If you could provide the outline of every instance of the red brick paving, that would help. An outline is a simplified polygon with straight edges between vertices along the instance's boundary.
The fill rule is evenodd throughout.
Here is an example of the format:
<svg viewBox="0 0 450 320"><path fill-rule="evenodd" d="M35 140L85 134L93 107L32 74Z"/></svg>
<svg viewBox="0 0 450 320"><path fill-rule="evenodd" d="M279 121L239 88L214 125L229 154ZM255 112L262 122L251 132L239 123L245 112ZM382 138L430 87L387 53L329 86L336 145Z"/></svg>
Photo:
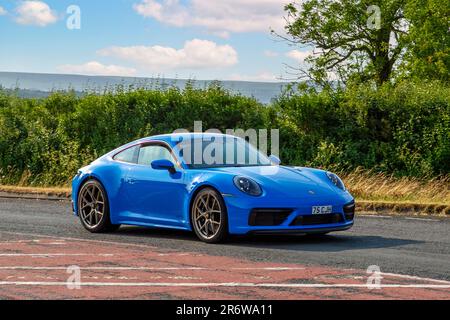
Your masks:
<svg viewBox="0 0 450 320"><path fill-rule="evenodd" d="M450 282L400 277L393 275L383 275L381 285L416 285L431 286L427 288L404 287L400 288L385 287L371 290L365 286L368 276L364 270L338 269L334 268L296 264L279 264L249 261L235 258L165 250L149 246L95 241L79 241L61 238L1 233L0 244L0 299L420 299L450 299ZM81 289L69 289L66 284L69 275L66 268L73 265L79 266L81 271ZM355 285L348 287L288 287L292 284L315 285Z"/></svg>

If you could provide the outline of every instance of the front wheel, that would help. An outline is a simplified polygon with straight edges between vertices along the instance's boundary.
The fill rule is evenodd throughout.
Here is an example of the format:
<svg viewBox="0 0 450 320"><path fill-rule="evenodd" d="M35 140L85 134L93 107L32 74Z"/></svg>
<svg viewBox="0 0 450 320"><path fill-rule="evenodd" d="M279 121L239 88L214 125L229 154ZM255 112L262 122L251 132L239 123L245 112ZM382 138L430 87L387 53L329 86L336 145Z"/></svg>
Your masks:
<svg viewBox="0 0 450 320"><path fill-rule="evenodd" d="M220 194L212 188L205 188L199 191L194 200L191 210L191 220L193 229L199 239L208 243L217 243L225 240L228 233L227 226L228 222L225 204Z"/></svg>
<svg viewBox="0 0 450 320"><path fill-rule="evenodd" d="M84 228L93 233L97 233L117 230L121 225L113 225L110 220L109 207L108 199L105 191L102 185L96 180L92 179L87 181L81 188L78 197L78 214Z"/></svg>

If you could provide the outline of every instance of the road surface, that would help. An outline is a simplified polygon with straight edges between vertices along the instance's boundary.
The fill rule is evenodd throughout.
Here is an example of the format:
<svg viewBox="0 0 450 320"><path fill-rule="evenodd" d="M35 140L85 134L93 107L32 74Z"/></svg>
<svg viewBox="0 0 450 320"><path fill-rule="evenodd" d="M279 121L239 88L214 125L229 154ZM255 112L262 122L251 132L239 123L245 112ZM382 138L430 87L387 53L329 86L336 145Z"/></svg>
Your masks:
<svg viewBox="0 0 450 320"><path fill-rule="evenodd" d="M113 234L90 234L82 228L77 218L70 214L70 203L40 200L0 199L0 299L83 298L128 298L170 299L174 298L201 299L213 298L234 299L296 299L313 298L412 299L417 298L450 299L450 220L433 218L383 217L358 216L354 227L347 231L316 238L306 237L232 237L226 244L210 245L199 242L192 233L176 231L133 227L123 227ZM367 267L376 265L382 274L374 273L366 273ZM369 279L374 287L366 287ZM71 280L75 284L71 288L67 286ZM374 280L373 275L383 277Z"/></svg>

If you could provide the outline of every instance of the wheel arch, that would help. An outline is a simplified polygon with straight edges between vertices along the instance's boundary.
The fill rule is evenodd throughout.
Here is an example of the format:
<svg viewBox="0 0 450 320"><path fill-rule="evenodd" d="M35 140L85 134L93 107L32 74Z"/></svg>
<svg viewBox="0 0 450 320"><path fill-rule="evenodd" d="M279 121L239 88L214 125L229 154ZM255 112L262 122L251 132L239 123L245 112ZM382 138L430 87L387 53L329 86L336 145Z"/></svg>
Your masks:
<svg viewBox="0 0 450 320"><path fill-rule="evenodd" d="M78 205L79 195L82 188L88 181L92 180L96 180L101 185L104 190L105 191L108 202L108 207L111 212L110 205L111 203L109 193L104 184L98 176L92 173L89 173L80 179L76 192L76 200L74 203L76 210L75 214L78 216Z"/></svg>
<svg viewBox="0 0 450 320"><path fill-rule="evenodd" d="M221 198L224 205L225 211L226 216L227 214L227 221L229 220L228 213L228 209L224 198L222 194L218 189L217 187L212 184L208 183L206 183L197 187L192 193L189 202L188 211L189 225L191 229L192 230L193 230L192 219L191 211L195 198L200 191L207 188L213 189Z"/></svg>

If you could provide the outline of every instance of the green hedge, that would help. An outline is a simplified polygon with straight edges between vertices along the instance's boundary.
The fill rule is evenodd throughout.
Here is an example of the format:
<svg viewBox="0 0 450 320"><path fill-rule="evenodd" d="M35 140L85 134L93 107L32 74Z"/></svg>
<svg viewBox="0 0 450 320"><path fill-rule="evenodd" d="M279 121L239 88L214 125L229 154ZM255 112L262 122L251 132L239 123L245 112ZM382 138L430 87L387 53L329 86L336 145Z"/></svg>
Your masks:
<svg viewBox="0 0 450 320"><path fill-rule="evenodd" d="M46 99L22 99L0 91L0 184L58 185L68 183L77 169L113 148L140 137L169 132L179 128L193 129L194 120L203 120L203 129L214 128L222 130L233 128L280 128L280 156L285 164L318 166L336 170L351 170L358 167L411 176L434 176L450 173L450 91L448 86L437 84L400 84L395 87L387 86L377 90L361 86L348 89L344 92L331 92L285 93L267 107L253 99L232 94L216 85L202 90L189 87L183 91L174 88L163 91L155 90L116 91L102 94L89 94L79 97L72 93L54 93Z"/></svg>
<svg viewBox="0 0 450 320"><path fill-rule="evenodd" d="M348 171L360 167L405 176L428 177L450 173L450 87L438 84L420 84L402 83L394 87L387 85L377 90L362 86L350 88L343 92L331 94L326 92L287 97L278 100L275 107L281 110L279 120L282 138L281 156L291 163L305 163L312 166L321 166L336 170Z"/></svg>

